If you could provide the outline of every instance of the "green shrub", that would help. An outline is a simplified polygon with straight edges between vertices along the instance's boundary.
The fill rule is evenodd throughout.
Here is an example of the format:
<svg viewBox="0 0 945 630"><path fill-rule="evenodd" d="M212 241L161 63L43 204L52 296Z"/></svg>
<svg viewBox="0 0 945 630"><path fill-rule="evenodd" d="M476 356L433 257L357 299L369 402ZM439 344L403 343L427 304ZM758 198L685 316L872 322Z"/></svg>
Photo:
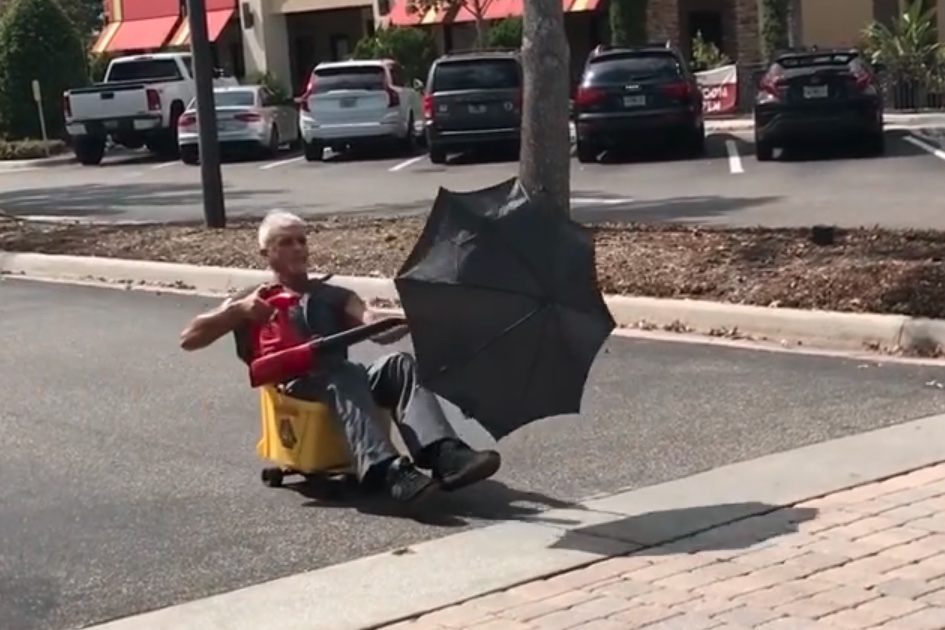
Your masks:
<svg viewBox="0 0 945 630"><path fill-rule="evenodd" d="M696 36L692 39L692 67L693 71L698 72L709 70L730 64L731 60L724 54L719 49L716 45L704 39L701 32L697 32Z"/></svg>
<svg viewBox="0 0 945 630"><path fill-rule="evenodd" d="M523 29L522 19L519 17L509 17L498 22L490 27L488 35L488 46L491 48L499 48L516 49L521 48L522 43Z"/></svg>
<svg viewBox="0 0 945 630"><path fill-rule="evenodd" d="M61 137L64 131L61 107L61 96L64 90L88 84L87 58L80 37L56 0L13 0L0 21L0 134L12 139L33 138L41 137L40 125L31 85L33 80L39 80L43 96L43 105L49 138Z"/></svg>
<svg viewBox="0 0 945 630"><path fill-rule="evenodd" d="M435 42L432 35L425 29L410 27L391 27L379 31L372 37L363 38L357 43L353 55L354 59L379 59L388 58L396 60L403 68L408 81L416 80L425 81L430 67L437 56Z"/></svg>
<svg viewBox="0 0 945 630"><path fill-rule="evenodd" d="M265 87L279 100L287 101L291 99L291 94L288 88L276 76L269 72L262 73L257 72L249 74L244 80L242 84L251 85L261 85Z"/></svg>
<svg viewBox="0 0 945 630"><path fill-rule="evenodd" d="M611 0L609 12L609 21L611 44L618 46L625 46L645 43L646 37L646 22L647 0Z"/></svg>
<svg viewBox="0 0 945 630"><path fill-rule="evenodd" d="M762 51L765 56L769 57L779 50L787 49L790 39L789 33L790 27L790 9L789 0L761 0L761 41Z"/></svg>
<svg viewBox="0 0 945 630"><path fill-rule="evenodd" d="M65 152L67 148L66 144L60 140L51 140L45 143L41 140L26 139L28 140L16 140L12 141L0 140L0 161L7 160L22 160L35 159L47 157L47 149L50 156L61 154Z"/></svg>

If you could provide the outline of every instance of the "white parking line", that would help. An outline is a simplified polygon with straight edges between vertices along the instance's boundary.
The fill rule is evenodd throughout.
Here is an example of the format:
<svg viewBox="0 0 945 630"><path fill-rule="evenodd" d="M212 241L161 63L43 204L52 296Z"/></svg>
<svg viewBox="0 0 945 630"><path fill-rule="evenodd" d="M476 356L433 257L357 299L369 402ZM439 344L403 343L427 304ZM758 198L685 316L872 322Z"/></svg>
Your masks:
<svg viewBox="0 0 945 630"><path fill-rule="evenodd" d="M725 144L728 155L728 160L730 172L733 174L740 174L744 173L741 157L739 153L737 143L733 140L726 140Z"/></svg>
<svg viewBox="0 0 945 630"><path fill-rule="evenodd" d="M296 157L290 158L278 161L268 163L260 167L260 170L267 170L299 162L305 158L302 156L298 156Z"/></svg>
<svg viewBox="0 0 945 630"><path fill-rule="evenodd" d="M945 160L945 151L913 135L908 135L904 137L906 141L936 157L942 160Z"/></svg>
<svg viewBox="0 0 945 630"><path fill-rule="evenodd" d="M390 168L388 172L396 172L406 168L422 160L427 156L421 155L409 159L402 162Z"/></svg>
<svg viewBox="0 0 945 630"><path fill-rule="evenodd" d="M159 164L152 166L152 170L157 170L166 168L180 164L180 162L176 161L170 161L172 162L167 162Z"/></svg>
<svg viewBox="0 0 945 630"><path fill-rule="evenodd" d="M577 205L618 205L633 202L634 200L630 198L597 198L571 197L571 203Z"/></svg>

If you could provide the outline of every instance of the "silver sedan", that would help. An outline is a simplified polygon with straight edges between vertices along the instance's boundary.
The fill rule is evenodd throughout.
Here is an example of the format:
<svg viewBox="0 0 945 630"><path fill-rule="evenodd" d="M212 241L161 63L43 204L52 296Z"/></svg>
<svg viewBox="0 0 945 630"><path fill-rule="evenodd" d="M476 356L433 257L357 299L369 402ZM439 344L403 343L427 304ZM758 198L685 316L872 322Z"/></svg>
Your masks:
<svg viewBox="0 0 945 630"><path fill-rule="evenodd" d="M283 145L296 146L299 140L298 114L293 102L279 98L261 84L214 88L214 93L218 138L221 148L242 148L257 151L268 156L275 156ZM199 132L195 101L192 102L178 120L178 141L180 158L185 164L196 164L199 160L199 150L198 146Z"/></svg>

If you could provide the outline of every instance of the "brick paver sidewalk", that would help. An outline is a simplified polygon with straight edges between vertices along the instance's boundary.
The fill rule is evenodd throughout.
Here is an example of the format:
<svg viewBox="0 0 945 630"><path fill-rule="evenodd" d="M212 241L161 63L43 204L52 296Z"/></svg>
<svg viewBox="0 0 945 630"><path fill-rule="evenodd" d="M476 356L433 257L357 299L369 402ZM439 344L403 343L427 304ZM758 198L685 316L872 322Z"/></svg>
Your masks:
<svg viewBox="0 0 945 630"><path fill-rule="evenodd" d="M744 520L659 547L650 548L449 608L385 629L404 630L750 630L945 630L945 515L945 463Z"/></svg>

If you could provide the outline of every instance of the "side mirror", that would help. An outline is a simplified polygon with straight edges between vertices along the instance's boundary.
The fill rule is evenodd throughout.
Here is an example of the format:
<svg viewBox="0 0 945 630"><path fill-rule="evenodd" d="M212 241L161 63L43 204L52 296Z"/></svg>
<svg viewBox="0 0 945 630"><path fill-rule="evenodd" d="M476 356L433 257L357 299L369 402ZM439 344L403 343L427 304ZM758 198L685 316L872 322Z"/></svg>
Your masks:
<svg viewBox="0 0 945 630"><path fill-rule="evenodd" d="M216 78L223 78L225 77L225 73L223 69L221 68L214 68L213 71L213 77Z"/></svg>
<svg viewBox="0 0 945 630"><path fill-rule="evenodd" d="M424 89L424 83L420 80L418 79L414 79L413 84L413 88L418 91L422 92Z"/></svg>

